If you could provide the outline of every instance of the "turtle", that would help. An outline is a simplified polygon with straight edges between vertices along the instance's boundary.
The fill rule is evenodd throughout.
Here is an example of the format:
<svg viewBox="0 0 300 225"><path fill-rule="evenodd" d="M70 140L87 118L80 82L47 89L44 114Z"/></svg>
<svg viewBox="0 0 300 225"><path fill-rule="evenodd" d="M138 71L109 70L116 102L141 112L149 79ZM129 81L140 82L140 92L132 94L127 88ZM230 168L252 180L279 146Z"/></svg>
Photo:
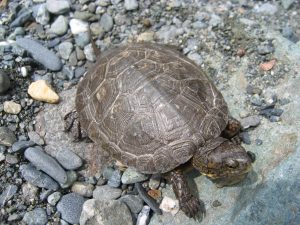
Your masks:
<svg viewBox="0 0 300 225"><path fill-rule="evenodd" d="M201 201L191 193L183 168L188 164L221 186L232 185L242 180L251 169L253 160L248 152L242 147L238 138L240 130L240 122L229 115L228 107L221 93L200 67L176 49L167 45L151 43L134 43L123 46L109 49L103 52L92 67L78 84L75 103L76 109L66 116L67 125L66 129L76 131L78 137L88 136L92 141L99 145L114 158L129 167L133 167L144 174L161 174L166 176L171 183L181 210L189 217L195 217L201 210Z"/></svg>

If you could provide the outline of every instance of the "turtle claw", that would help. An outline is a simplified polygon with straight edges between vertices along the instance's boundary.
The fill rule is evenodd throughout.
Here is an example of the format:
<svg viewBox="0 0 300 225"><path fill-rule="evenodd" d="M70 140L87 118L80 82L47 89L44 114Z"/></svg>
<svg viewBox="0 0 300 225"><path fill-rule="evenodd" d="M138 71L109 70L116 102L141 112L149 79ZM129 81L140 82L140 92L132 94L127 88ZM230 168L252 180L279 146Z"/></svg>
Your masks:
<svg viewBox="0 0 300 225"><path fill-rule="evenodd" d="M190 199L184 202L180 202L180 207L183 212L189 217L192 218L196 218L197 214L201 211L202 208L199 199L193 196Z"/></svg>

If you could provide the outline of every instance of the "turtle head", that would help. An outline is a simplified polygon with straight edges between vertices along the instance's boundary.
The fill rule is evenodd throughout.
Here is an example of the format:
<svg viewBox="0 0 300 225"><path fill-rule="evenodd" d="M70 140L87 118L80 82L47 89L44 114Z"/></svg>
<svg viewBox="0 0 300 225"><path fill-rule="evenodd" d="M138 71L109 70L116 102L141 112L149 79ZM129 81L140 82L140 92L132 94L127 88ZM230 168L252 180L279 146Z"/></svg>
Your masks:
<svg viewBox="0 0 300 225"><path fill-rule="evenodd" d="M194 156L192 162L194 167L200 171L204 175L208 177L220 187L234 184L239 182L245 177L252 167L253 157L248 153L245 150L241 145L237 145L227 140L218 145L211 149L200 149Z"/></svg>

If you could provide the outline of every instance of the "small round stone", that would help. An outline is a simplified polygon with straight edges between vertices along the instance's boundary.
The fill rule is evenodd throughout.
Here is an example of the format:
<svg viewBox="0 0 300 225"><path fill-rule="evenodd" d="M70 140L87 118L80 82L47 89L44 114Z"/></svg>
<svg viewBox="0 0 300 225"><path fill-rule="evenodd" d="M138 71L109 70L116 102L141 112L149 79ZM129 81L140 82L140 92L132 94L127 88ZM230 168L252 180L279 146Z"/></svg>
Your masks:
<svg viewBox="0 0 300 225"><path fill-rule="evenodd" d="M107 32L112 30L113 29L113 25L114 25L113 19L110 15L105 13L106 14L103 14L100 20L100 24L104 29Z"/></svg>
<svg viewBox="0 0 300 225"><path fill-rule="evenodd" d="M44 80L39 80L30 84L30 85L28 89L28 93L33 99L50 103L58 103L59 101L59 97L48 83Z"/></svg>
<svg viewBox="0 0 300 225"><path fill-rule="evenodd" d="M60 192L55 192L51 194L50 194L47 199L47 201L50 205L55 206L56 204L60 199L62 195Z"/></svg>
<svg viewBox="0 0 300 225"><path fill-rule="evenodd" d="M212 204L213 206L214 207L218 207L222 205L220 201L216 200L215 201L214 200Z"/></svg>
<svg viewBox="0 0 300 225"><path fill-rule="evenodd" d="M70 9L70 2L67 0L47 0L46 4L47 8L48 11L54 14L64 14L64 13L69 11Z"/></svg>
<svg viewBox="0 0 300 225"><path fill-rule="evenodd" d="M63 35L67 32L68 28L68 19L65 17L61 15L52 23L52 24L49 31L51 33L53 33L57 35Z"/></svg>
<svg viewBox="0 0 300 225"><path fill-rule="evenodd" d="M84 197L91 197L93 195L94 185L80 182L75 182L72 186L71 191L80 195Z"/></svg>
<svg viewBox="0 0 300 225"><path fill-rule="evenodd" d="M22 108L21 105L12 101L5 101L4 104L4 110L6 113L13 114L19 114Z"/></svg>
<svg viewBox="0 0 300 225"><path fill-rule="evenodd" d="M87 22L77 19L71 19L69 23L71 30L72 34L76 35L77 34L84 32L89 32L89 24Z"/></svg>
<svg viewBox="0 0 300 225"><path fill-rule="evenodd" d="M137 0L125 0L124 6L127 11L136 10L138 7L139 6Z"/></svg>
<svg viewBox="0 0 300 225"><path fill-rule="evenodd" d="M31 211L27 212L26 212L23 218L23 222L24 222L29 225L43 225L47 223L48 222L47 215L45 210L41 208L37 208Z"/></svg>
<svg viewBox="0 0 300 225"><path fill-rule="evenodd" d="M58 46L58 50L60 55L63 59L68 60L71 53L73 49L73 44L71 42L65 41L67 42L63 42Z"/></svg>

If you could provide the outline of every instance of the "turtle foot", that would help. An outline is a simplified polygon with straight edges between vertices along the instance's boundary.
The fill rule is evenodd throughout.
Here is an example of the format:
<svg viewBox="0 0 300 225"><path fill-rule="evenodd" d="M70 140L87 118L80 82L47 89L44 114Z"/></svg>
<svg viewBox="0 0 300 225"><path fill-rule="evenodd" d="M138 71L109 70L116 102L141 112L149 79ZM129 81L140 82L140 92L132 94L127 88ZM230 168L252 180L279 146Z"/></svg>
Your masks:
<svg viewBox="0 0 300 225"><path fill-rule="evenodd" d="M180 202L180 207L183 212L189 217L191 218L195 218L198 214L199 213L202 211L202 207L200 202L199 199L193 196L189 199L189 200L184 202Z"/></svg>
<svg viewBox="0 0 300 225"><path fill-rule="evenodd" d="M74 139L74 141L79 141L86 138L87 136L86 132L81 129L81 126L78 117L78 113L74 110L65 115L64 120L64 130L65 132L69 132L73 135Z"/></svg>

